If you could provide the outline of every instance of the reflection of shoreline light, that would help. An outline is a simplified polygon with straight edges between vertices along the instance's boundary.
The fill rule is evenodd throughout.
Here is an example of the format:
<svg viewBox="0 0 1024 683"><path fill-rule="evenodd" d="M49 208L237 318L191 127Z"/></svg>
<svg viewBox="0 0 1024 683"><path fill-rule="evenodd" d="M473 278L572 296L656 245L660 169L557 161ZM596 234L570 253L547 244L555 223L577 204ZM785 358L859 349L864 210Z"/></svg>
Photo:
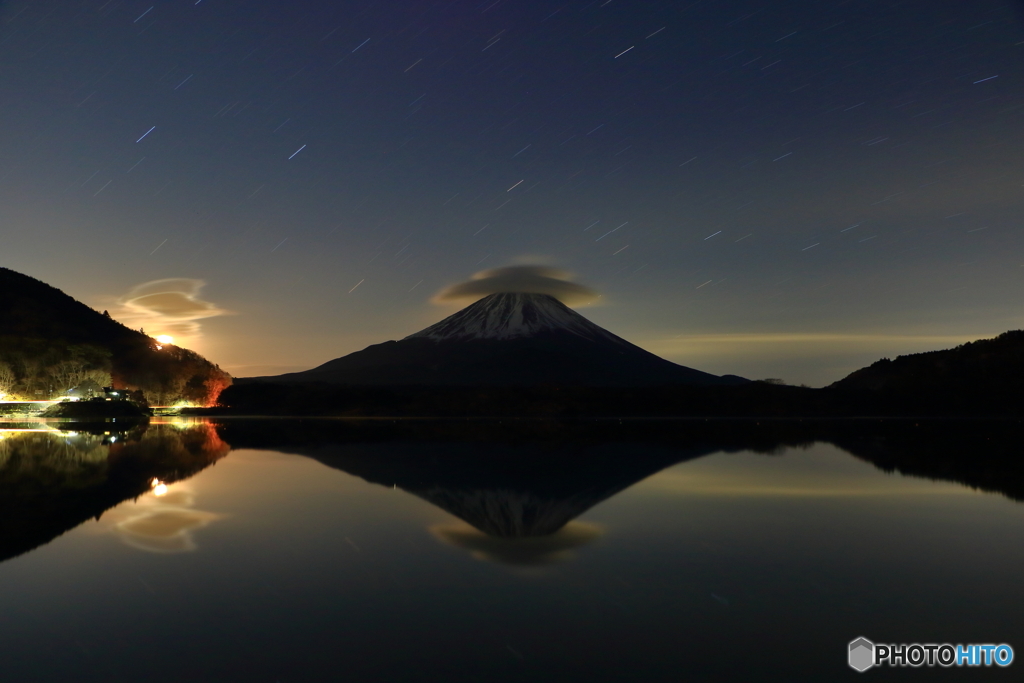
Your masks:
<svg viewBox="0 0 1024 683"><path fill-rule="evenodd" d="M521 567L536 567L570 560L575 557L574 550L592 542L604 534L602 526L586 522L572 521L555 533L543 536L511 537L490 536L466 523L440 524L429 527L429 531L439 540L449 545L467 550L474 559Z"/></svg>
<svg viewBox="0 0 1024 683"><path fill-rule="evenodd" d="M168 488L166 484L162 482L158 479L154 478L151 482L151 486L152 492L155 496L160 497L164 496L168 492Z"/></svg>

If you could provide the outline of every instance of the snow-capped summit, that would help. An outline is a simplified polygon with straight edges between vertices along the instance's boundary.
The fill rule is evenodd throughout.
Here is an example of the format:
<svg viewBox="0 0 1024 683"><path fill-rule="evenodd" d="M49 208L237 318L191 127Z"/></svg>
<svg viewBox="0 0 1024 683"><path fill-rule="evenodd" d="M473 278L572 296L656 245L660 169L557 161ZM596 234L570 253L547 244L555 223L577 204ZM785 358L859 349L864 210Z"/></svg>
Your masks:
<svg viewBox="0 0 1024 683"><path fill-rule="evenodd" d="M325 382L345 385L438 386L596 386L711 385L746 383L744 379L731 376L720 377L672 363L642 349L596 325L548 294L506 292L491 294L426 329L398 341L385 342L333 360L308 371L248 380L278 382Z"/></svg>
<svg viewBox="0 0 1024 683"><path fill-rule="evenodd" d="M435 324L406 338L410 339L423 338L435 341L502 340L531 337L543 332L567 332L587 340L620 343L628 343L586 319L552 296L545 294L521 293L497 293L488 296Z"/></svg>

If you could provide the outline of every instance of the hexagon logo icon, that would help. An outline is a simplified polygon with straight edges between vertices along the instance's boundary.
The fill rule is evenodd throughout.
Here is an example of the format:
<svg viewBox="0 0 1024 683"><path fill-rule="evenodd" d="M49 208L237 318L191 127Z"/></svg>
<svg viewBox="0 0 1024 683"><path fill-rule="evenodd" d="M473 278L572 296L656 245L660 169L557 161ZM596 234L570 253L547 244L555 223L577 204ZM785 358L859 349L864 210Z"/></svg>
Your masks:
<svg viewBox="0 0 1024 683"><path fill-rule="evenodd" d="M859 672L863 672L874 665L874 644L862 636L849 643L848 658L849 666Z"/></svg>

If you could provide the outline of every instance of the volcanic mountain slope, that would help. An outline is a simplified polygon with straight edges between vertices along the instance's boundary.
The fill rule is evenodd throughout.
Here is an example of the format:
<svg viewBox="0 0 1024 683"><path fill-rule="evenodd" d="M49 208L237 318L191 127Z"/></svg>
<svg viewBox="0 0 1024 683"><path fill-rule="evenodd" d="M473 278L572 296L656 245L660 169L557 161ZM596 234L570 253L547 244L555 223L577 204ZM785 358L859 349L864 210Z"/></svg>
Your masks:
<svg viewBox="0 0 1024 683"><path fill-rule="evenodd" d="M172 402L183 399L206 403L215 401L220 391L231 383L231 377L197 353L172 345L161 345L140 331L133 330L41 281L6 268L0 268L0 367L13 374L14 380L6 393L35 395L36 390L54 385L53 372L77 366L109 373L115 386L127 389L142 389L151 402Z"/></svg>
<svg viewBox="0 0 1024 683"><path fill-rule="evenodd" d="M436 324L403 339L382 343L331 361L309 371L250 379L275 382L323 382L349 385L570 386L646 386L676 384L715 385L746 383L741 377L729 376L720 377L672 363L644 350L599 327L547 294L499 293L488 296Z"/></svg>

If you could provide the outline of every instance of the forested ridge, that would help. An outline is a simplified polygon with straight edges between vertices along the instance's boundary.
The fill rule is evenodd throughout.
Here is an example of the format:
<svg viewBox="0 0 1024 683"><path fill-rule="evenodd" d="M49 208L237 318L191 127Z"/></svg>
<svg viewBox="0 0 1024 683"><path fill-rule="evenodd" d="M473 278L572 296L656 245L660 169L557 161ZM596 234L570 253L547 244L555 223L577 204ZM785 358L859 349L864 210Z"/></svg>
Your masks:
<svg viewBox="0 0 1024 683"><path fill-rule="evenodd" d="M232 383L230 376L195 352L172 345L162 345L141 331L134 330L91 308L46 283L5 268L0 268L0 394L23 399L50 398L62 395L78 386L113 386L120 389L140 390L151 405L165 405L183 401L204 405L214 404L221 391Z"/></svg>

